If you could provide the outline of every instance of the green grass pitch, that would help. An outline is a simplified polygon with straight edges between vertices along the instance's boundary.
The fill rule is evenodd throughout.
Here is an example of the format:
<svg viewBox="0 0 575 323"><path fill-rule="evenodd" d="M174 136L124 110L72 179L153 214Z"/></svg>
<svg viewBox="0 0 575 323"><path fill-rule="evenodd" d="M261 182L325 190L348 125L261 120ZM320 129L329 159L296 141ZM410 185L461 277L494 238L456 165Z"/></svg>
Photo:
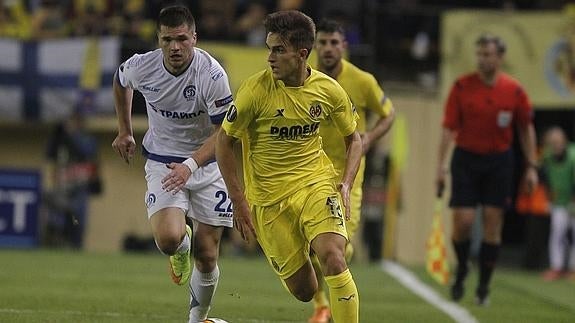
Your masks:
<svg viewBox="0 0 575 323"><path fill-rule="evenodd" d="M188 288L174 285L169 278L166 257L156 254L97 254L62 251L36 250L32 251L14 250L0 250L0 322L123 322L187 322ZM210 316L222 318L233 323L252 322L257 323L306 322L312 305L297 301L283 289L278 279L262 258L222 257L220 263L221 279ZM508 269L498 269L495 274L490 306L484 308L473 305L473 293L476 277L473 272L467 283L467 293L461 304L480 322L575 322L575 282L564 281L544 283L538 274ZM356 264L350 266L360 292L361 310L361 322L371 323L388 322L452 322L447 315L422 300L382 271L380 265ZM437 290L442 296L447 297L447 288L437 285L427 276L422 268L411 268L419 278Z"/></svg>

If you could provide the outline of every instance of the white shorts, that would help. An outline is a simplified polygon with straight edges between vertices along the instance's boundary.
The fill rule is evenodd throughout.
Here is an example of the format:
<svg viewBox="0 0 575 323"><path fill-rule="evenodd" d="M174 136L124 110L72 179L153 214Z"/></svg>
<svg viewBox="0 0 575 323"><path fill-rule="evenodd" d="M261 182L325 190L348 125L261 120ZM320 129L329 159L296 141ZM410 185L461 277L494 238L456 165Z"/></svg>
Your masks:
<svg viewBox="0 0 575 323"><path fill-rule="evenodd" d="M163 163L148 159L145 166L147 185L148 189L145 196L145 203L147 208L148 218L158 211L168 207L176 207L182 209L191 218L202 223L217 226L233 227L232 214L232 206L227 191L226 187L216 162L203 166L194 171L188 180L183 189L175 194L171 192L166 192L162 187L162 180L171 170Z"/></svg>

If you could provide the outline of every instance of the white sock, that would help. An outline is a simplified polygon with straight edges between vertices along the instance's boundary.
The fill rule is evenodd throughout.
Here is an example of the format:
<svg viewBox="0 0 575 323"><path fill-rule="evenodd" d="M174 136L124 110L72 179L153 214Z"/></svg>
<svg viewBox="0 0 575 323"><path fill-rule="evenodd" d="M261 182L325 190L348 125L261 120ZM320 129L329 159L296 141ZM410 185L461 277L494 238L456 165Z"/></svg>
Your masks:
<svg viewBox="0 0 575 323"><path fill-rule="evenodd" d="M202 273L194 266L189 286L190 290L190 306L189 323L196 323L206 319L209 311L213 296L215 292L218 283L220 271L218 266L216 265L215 269L209 273Z"/></svg>

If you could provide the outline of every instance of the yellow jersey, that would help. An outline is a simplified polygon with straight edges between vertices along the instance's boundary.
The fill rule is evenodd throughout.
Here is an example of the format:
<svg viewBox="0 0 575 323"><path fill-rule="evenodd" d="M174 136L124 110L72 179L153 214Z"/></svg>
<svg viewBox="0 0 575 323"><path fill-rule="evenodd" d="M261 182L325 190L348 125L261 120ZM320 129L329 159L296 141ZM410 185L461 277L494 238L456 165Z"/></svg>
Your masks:
<svg viewBox="0 0 575 323"><path fill-rule="evenodd" d="M366 130L366 111L370 110L381 117L386 117L390 114L392 107L391 99L387 98L373 75L360 69L346 60L342 59L342 69L336 80L342 86L349 96L359 116L357 123L357 131L363 134ZM329 122L324 122L320 128L320 134L323 139L324 150L333 163L339 179L341 177L345 166L346 156L346 148L343 138L339 136L335 126ZM356 179L360 184L363 177L365 166L364 158L363 157L357 174ZM358 185L354 184L354 188Z"/></svg>
<svg viewBox="0 0 575 323"><path fill-rule="evenodd" d="M324 74L308 67L310 74L301 87L288 87L281 81L274 80L270 68L258 73L243 81L222 125L222 129L230 136L242 139L245 191L250 204L264 206L274 204L302 188L324 180L333 180L336 175L333 165L322 148L322 139L319 134L320 123L329 117L338 132L338 138L352 134L356 128L356 120L351 102L345 91L335 80Z"/></svg>

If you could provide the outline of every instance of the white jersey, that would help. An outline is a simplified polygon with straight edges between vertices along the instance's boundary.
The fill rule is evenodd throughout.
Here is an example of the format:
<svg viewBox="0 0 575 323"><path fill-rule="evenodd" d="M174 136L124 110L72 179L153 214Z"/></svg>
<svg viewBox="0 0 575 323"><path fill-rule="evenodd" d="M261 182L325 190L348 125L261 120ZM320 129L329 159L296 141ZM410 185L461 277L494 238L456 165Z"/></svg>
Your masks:
<svg viewBox="0 0 575 323"><path fill-rule="evenodd" d="M165 68L161 48L142 54L136 54L120 65L117 75L121 85L141 92L146 102L149 127L143 139L144 155L151 159L162 162L179 162L188 157L203 144L213 131L213 124L221 124L232 98L227 75L221 65L205 51L194 47L194 54L192 62L186 71L176 77Z"/></svg>

